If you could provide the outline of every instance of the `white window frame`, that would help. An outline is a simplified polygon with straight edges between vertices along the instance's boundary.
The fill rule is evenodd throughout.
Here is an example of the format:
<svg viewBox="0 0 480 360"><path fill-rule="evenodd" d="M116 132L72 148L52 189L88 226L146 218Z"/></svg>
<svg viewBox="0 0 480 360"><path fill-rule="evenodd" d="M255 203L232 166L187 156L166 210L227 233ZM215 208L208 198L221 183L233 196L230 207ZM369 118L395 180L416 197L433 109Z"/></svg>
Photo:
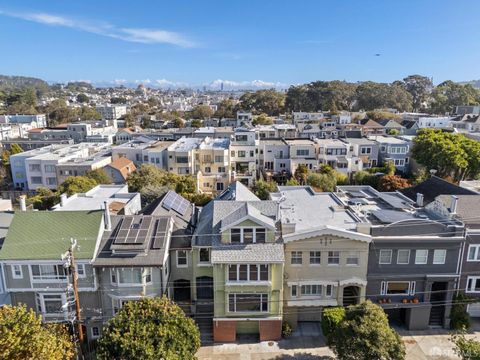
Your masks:
<svg viewBox="0 0 480 360"><path fill-rule="evenodd" d="M434 251L433 260L433 264L437 264L437 265L441 264L445 264L446 260L447 250L445 249L435 249ZM436 260L436 255L437 257L439 253L444 255L441 256L443 256L441 261Z"/></svg>
<svg viewBox="0 0 480 360"><path fill-rule="evenodd" d="M480 244L473 244L469 245L467 256L467 262L480 262ZM470 258L470 255L472 249L473 251L473 259Z"/></svg>
<svg viewBox="0 0 480 360"><path fill-rule="evenodd" d="M270 309L269 297L268 293L229 293L227 296L227 301L226 303L227 307L227 311L230 313L268 313ZM260 295L260 311L238 311L236 310L237 304L237 296L240 295ZM234 295L234 309L232 312L230 309L230 295ZM266 310L262 310L263 296L266 296L267 300L267 308Z"/></svg>
<svg viewBox="0 0 480 360"><path fill-rule="evenodd" d="M345 266L353 267L361 265L360 264L360 257L358 253L356 252L349 252L346 257L345 262ZM356 259L356 263L355 264L351 263L350 264L348 263L349 259L354 259L354 258Z"/></svg>
<svg viewBox="0 0 480 360"><path fill-rule="evenodd" d="M415 264L422 265L424 265L428 263L428 259L429 251L428 249L417 249L415 252ZM419 252L421 252L424 251L426 252L425 259L425 261L419 261Z"/></svg>
<svg viewBox="0 0 480 360"><path fill-rule="evenodd" d="M410 257L411 253L410 249L397 249L397 264L400 265L408 265L410 262ZM408 252L407 261L408 262L400 262L399 257L400 259L400 253L402 252Z"/></svg>
<svg viewBox="0 0 480 360"><path fill-rule="evenodd" d="M12 276L13 279L23 279L23 272L22 265L20 264L12 264L11 266L10 264ZM17 276L17 272L16 268L17 269L19 270L19 274Z"/></svg>
<svg viewBox="0 0 480 360"><path fill-rule="evenodd" d="M92 339L96 339L100 337L100 328L97 326L93 326L91 329L91 337ZM98 334L96 334L94 333L94 329L97 329Z"/></svg>
<svg viewBox="0 0 480 360"><path fill-rule="evenodd" d="M292 285L291 288L291 297L297 297L298 295L298 289L297 285Z"/></svg>
<svg viewBox="0 0 480 360"><path fill-rule="evenodd" d="M152 283L152 268L148 267L142 268L134 267L129 268L119 268L111 269L111 283L116 285L119 287L138 287L146 285ZM120 271L132 271L138 269L141 271L141 282L137 283L124 283L120 282ZM113 277L115 277L116 282L113 282ZM147 277L151 278L147 281ZM112 276L112 271L114 275Z"/></svg>
<svg viewBox="0 0 480 360"><path fill-rule="evenodd" d="M64 293L52 293L46 292L48 293L36 293L36 300L37 310L41 313L43 317L65 317L67 314L67 309L57 313L47 313L46 311L45 300L44 296L59 296L62 303L62 305L66 303L66 294Z"/></svg>
<svg viewBox="0 0 480 360"><path fill-rule="evenodd" d="M382 281L381 284L381 295L388 296L404 296L415 295L415 291L416 283L415 281L402 281L398 280L400 281ZM395 294L388 294L388 285L392 283L408 283L407 293Z"/></svg>
<svg viewBox="0 0 480 360"><path fill-rule="evenodd" d="M245 229L250 230L252 230L252 237L253 235L252 242L253 244L257 243L257 230L263 230L265 235L265 240L263 243L267 242L267 235L268 231L267 228L261 227L250 226L247 226L243 227L233 227L230 231L230 243L234 244L241 244L245 243L244 238L244 233ZM240 242L238 243L237 242L233 243L232 240L232 230L236 229L234 230L240 230Z"/></svg>
<svg viewBox="0 0 480 360"><path fill-rule="evenodd" d="M391 264L392 260L393 253L392 249L380 249L379 254L379 264ZM389 261L387 262L382 262L382 253L387 253L385 252L389 252Z"/></svg>
<svg viewBox="0 0 480 360"><path fill-rule="evenodd" d="M61 264L51 263L41 263L43 264L38 264L30 265L31 281L34 283L38 283L59 282L57 281L63 282L67 282L69 279L70 271ZM53 276L46 275L42 275L41 272L41 267L44 266L53 266L59 268L64 269L65 275L51 275ZM33 266L38 266L40 275L38 276L33 274Z"/></svg>
<svg viewBox="0 0 480 360"><path fill-rule="evenodd" d="M211 253L210 248L206 247L201 247L203 248L199 248L198 253L198 266L211 266ZM208 261L202 261L201 258L201 251L203 250L207 250L208 252ZM188 264L188 255L187 257L187 266Z"/></svg>
<svg viewBox="0 0 480 360"><path fill-rule="evenodd" d="M300 286L300 294L303 298L304 296L308 297L313 296L321 297L323 293L323 286L319 284L304 284ZM318 291L314 293L313 290L314 289L318 290ZM310 291L306 291L305 292L303 291L307 289L311 290Z"/></svg>
<svg viewBox="0 0 480 360"><path fill-rule="evenodd" d="M327 258L327 266L339 266L340 264L341 256L340 251L334 250L332 251L328 251ZM330 260L333 259L337 259L338 257L338 262L334 263L330 263ZM333 256L329 255L332 253L338 253L338 256Z"/></svg>
<svg viewBox="0 0 480 360"><path fill-rule="evenodd" d="M227 274L226 276L227 282L238 284L240 284L250 282L254 282L256 283L261 282L265 283L270 281L270 268L269 264L229 264L227 267ZM247 280L240 280L240 266L242 265L247 266ZM267 280L261 280L260 267L262 266L266 266L267 268ZM230 267L236 267L236 280L230 280ZM256 267L257 269L257 279L251 279L250 276L251 273L250 270L251 267Z"/></svg>
<svg viewBox="0 0 480 360"><path fill-rule="evenodd" d="M480 276L468 276L467 279L465 292L468 293L480 293L480 290L476 291L474 286L476 281L480 281Z"/></svg>
<svg viewBox="0 0 480 360"><path fill-rule="evenodd" d="M321 264L321 251L317 250L314 250L309 252L309 262L310 266L320 266ZM317 260L319 261L317 262L312 262L312 259ZM318 257L317 255L318 252ZM312 255L313 253L313 257Z"/></svg>
<svg viewBox="0 0 480 360"><path fill-rule="evenodd" d="M325 297L328 298L332 298L333 296L333 288L334 286L330 284L329 285L325 285Z"/></svg>
<svg viewBox="0 0 480 360"><path fill-rule="evenodd" d="M188 254L187 250L176 250L176 267L179 268L187 268L188 266ZM185 254L185 264L179 264L179 256L180 252L184 252Z"/></svg>
<svg viewBox="0 0 480 360"><path fill-rule="evenodd" d="M86 271L85 264L83 263L76 263L76 269L77 277L80 279L86 278ZM81 272L80 270L81 268Z"/></svg>
<svg viewBox="0 0 480 360"><path fill-rule="evenodd" d="M301 251L291 251L290 258L290 264L293 266L302 266L303 264L303 252ZM298 262L293 262L294 258L297 260L299 259L300 260L299 264ZM294 255L295 253L295 257Z"/></svg>

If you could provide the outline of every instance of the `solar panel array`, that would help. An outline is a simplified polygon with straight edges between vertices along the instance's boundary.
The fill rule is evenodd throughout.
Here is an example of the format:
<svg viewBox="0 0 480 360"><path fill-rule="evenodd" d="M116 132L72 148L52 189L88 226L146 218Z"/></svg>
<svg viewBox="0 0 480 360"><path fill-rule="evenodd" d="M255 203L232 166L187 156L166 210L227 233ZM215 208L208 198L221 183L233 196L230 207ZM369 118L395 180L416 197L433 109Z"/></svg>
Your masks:
<svg viewBox="0 0 480 360"><path fill-rule="evenodd" d="M114 242L114 244L140 244L144 243L147 237L152 219L151 217L143 217L139 223L133 223L134 219L133 217L125 217L122 221L120 229L116 235Z"/></svg>
<svg viewBox="0 0 480 360"><path fill-rule="evenodd" d="M190 205L188 201L181 196L172 191L169 191L163 200L162 205L165 209L170 210L170 209L175 211L181 215L184 216Z"/></svg>
<svg viewBox="0 0 480 360"><path fill-rule="evenodd" d="M161 218L157 220L157 222L156 227L154 235L154 240L153 242L152 249L161 249L163 248L165 243L165 239L167 235L168 227L168 223L169 219L167 218Z"/></svg>

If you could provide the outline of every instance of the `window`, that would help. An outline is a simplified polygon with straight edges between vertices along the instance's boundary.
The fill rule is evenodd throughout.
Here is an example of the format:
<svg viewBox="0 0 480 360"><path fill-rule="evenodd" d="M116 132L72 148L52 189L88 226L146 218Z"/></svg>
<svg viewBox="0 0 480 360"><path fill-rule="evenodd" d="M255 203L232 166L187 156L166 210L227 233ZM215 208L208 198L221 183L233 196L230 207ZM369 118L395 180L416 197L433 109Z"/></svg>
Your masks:
<svg viewBox="0 0 480 360"><path fill-rule="evenodd" d="M212 160L211 155L204 155L203 157L203 161L208 163L212 162Z"/></svg>
<svg viewBox="0 0 480 360"><path fill-rule="evenodd" d="M228 266L228 280L233 282L240 281L269 281L269 269L268 265L242 264L236 264Z"/></svg>
<svg viewBox="0 0 480 360"><path fill-rule="evenodd" d="M298 156L308 156L309 154L309 150L307 149L297 149L296 154Z"/></svg>
<svg viewBox="0 0 480 360"><path fill-rule="evenodd" d="M64 299L62 294L37 294L37 305L38 311L47 316L57 316L64 313L64 311L62 307L64 303Z"/></svg>
<svg viewBox="0 0 480 360"><path fill-rule="evenodd" d="M16 172L15 175L16 178L19 179L23 179L24 177L24 173L20 172Z"/></svg>
<svg viewBox="0 0 480 360"><path fill-rule="evenodd" d="M292 297L296 297L297 295L297 285L292 285L291 288L291 295Z"/></svg>
<svg viewBox="0 0 480 360"><path fill-rule="evenodd" d="M415 264L427 264L428 258L428 250L416 250L415 260Z"/></svg>
<svg viewBox="0 0 480 360"><path fill-rule="evenodd" d="M15 279L22 279L23 277L23 272L22 267L23 266L15 264L17 265L11 265L12 278Z"/></svg>
<svg viewBox="0 0 480 360"><path fill-rule="evenodd" d="M217 191L223 191L224 189L224 183L217 183L216 186Z"/></svg>
<svg viewBox="0 0 480 360"><path fill-rule="evenodd" d="M205 173L211 173L211 167L205 167Z"/></svg>
<svg viewBox="0 0 480 360"><path fill-rule="evenodd" d="M229 312L268 312L268 294L229 294Z"/></svg>
<svg viewBox="0 0 480 360"><path fill-rule="evenodd" d="M407 282L387 282L386 284L385 295L409 295L410 293L410 282L406 281Z"/></svg>
<svg viewBox="0 0 480 360"><path fill-rule="evenodd" d="M39 164L29 164L29 171L33 171L40 172L41 170L41 165Z"/></svg>
<svg viewBox="0 0 480 360"><path fill-rule="evenodd" d="M329 251L328 254L328 265L339 265L340 261L340 255L339 251Z"/></svg>
<svg viewBox="0 0 480 360"><path fill-rule="evenodd" d="M218 163L223 163L224 161L224 156L222 155L218 156L220 155L216 155L215 158L215 162Z"/></svg>
<svg viewBox="0 0 480 360"><path fill-rule="evenodd" d="M333 294L333 285L326 285L326 288L325 295L327 298L331 298Z"/></svg>
<svg viewBox="0 0 480 360"><path fill-rule="evenodd" d="M380 249L379 260L379 264L391 264L392 254L392 250L390 249L382 249L381 251Z"/></svg>
<svg viewBox="0 0 480 360"><path fill-rule="evenodd" d="M231 243L241 243L241 229L231 229Z"/></svg>
<svg viewBox="0 0 480 360"><path fill-rule="evenodd" d="M188 267L187 251L185 250L177 250L176 253L177 263L177 267Z"/></svg>
<svg viewBox="0 0 480 360"><path fill-rule="evenodd" d="M31 177L31 183L34 184L43 184L42 179L42 177L38 177L35 176Z"/></svg>
<svg viewBox="0 0 480 360"><path fill-rule="evenodd" d="M31 265L32 275L32 279L38 281L62 280L67 279L68 274L68 270L62 265Z"/></svg>
<svg viewBox="0 0 480 360"><path fill-rule="evenodd" d="M243 243L247 243L247 244L255 242L254 241L254 232L252 228L246 228L244 229L243 230Z"/></svg>
<svg viewBox="0 0 480 360"><path fill-rule="evenodd" d="M46 173L55 173L55 165L45 165L44 168Z"/></svg>
<svg viewBox="0 0 480 360"><path fill-rule="evenodd" d="M294 265L301 265L302 263L302 252L300 251L292 251L291 254L291 264Z"/></svg>
<svg viewBox="0 0 480 360"><path fill-rule="evenodd" d="M117 270L118 276L118 283L121 284L142 284L142 269L138 268L124 268Z"/></svg>
<svg viewBox="0 0 480 360"><path fill-rule="evenodd" d="M352 252L348 254L346 258L346 265L351 266L358 266L359 264L359 257L357 253L353 252Z"/></svg>
<svg viewBox="0 0 480 360"><path fill-rule="evenodd" d="M266 237L266 229L262 228L257 228L255 234L255 242L258 243L265 243Z"/></svg>
<svg viewBox="0 0 480 360"><path fill-rule="evenodd" d="M210 264L210 250L207 248L201 248L199 251L199 263L203 264L208 263L206 264Z"/></svg>
<svg viewBox="0 0 480 360"><path fill-rule="evenodd" d="M466 293L479 293L480 291L480 277L478 276L469 276L467 279L467 284Z"/></svg>
<svg viewBox="0 0 480 360"><path fill-rule="evenodd" d="M185 164L188 163L188 156L177 156L175 160L176 160L176 164L177 163Z"/></svg>
<svg viewBox="0 0 480 360"><path fill-rule="evenodd" d="M313 265L317 265L321 263L321 252L319 251L310 251L310 264Z"/></svg>
<svg viewBox="0 0 480 360"><path fill-rule="evenodd" d="M91 328L92 334L92 338L96 339L97 338L100 336L100 332L98 327L93 327Z"/></svg>
<svg viewBox="0 0 480 360"><path fill-rule="evenodd" d="M397 264L409 264L410 252L410 250L406 249L399 249L397 252Z"/></svg>
<svg viewBox="0 0 480 360"><path fill-rule="evenodd" d="M46 180L46 184L49 185L57 185L57 181L55 177L47 177Z"/></svg>
<svg viewBox="0 0 480 360"><path fill-rule="evenodd" d="M218 173L225 173L226 172L226 168L222 166L220 167L218 167Z"/></svg>
<svg viewBox="0 0 480 360"><path fill-rule="evenodd" d="M302 285L301 288L301 295L304 296L320 296L322 293L322 285Z"/></svg>
<svg viewBox="0 0 480 360"><path fill-rule="evenodd" d="M403 159L395 159L394 161L394 165L397 166L404 166L405 164L405 160Z"/></svg>
<svg viewBox="0 0 480 360"><path fill-rule="evenodd" d="M446 250L444 249L436 249L435 251L434 249L433 264L445 264L446 256Z"/></svg>
<svg viewBox="0 0 480 360"><path fill-rule="evenodd" d="M480 261L480 244L476 244L474 245L469 245L467 262L468 261Z"/></svg>
<svg viewBox="0 0 480 360"><path fill-rule="evenodd" d="M243 158L246 157L246 151L239 150L237 153L239 158Z"/></svg>
<svg viewBox="0 0 480 360"><path fill-rule="evenodd" d="M79 278L85 278L86 275L85 270L85 264L78 264L77 262L76 266L77 276Z"/></svg>
<svg viewBox="0 0 480 360"><path fill-rule="evenodd" d="M367 147L362 147L361 150L361 154L370 154L372 149L373 148Z"/></svg>
<svg viewBox="0 0 480 360"><path fill-rule="evenodd" d="M114 269L110 269L111 283L114 284L117 282L116 270Z"/></svg>

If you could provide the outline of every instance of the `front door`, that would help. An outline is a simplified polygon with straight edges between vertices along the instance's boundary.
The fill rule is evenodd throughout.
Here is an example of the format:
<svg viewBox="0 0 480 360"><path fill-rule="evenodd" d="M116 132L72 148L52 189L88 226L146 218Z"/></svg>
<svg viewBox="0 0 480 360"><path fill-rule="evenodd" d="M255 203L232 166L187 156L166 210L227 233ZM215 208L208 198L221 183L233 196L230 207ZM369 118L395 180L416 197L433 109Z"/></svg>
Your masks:
<svg viewBox="0 0 480 360"><path fill-rule="evenodd" d="M431 287L430 302L432 305L429 322L430 326L443 326L444 313L445 313L446 292L448 287L448 282L434 282Z"/></svg>
<svg viewBox="0 0 480 360"><path fill-rule="evenodd" d="M196 282L197 296L197 300L206 300L213 299L213 277L203 276L201 277L197 277Z"/></svg>

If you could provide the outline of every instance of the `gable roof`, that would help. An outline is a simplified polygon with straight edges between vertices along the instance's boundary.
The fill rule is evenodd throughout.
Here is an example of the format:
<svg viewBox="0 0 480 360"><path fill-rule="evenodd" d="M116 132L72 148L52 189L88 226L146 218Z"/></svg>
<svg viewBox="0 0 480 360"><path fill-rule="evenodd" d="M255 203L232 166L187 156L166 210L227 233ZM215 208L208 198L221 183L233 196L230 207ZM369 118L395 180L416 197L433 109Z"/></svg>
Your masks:
<svg viewBox="0 0 480 360"><path fill-rule="evenodd" d="M132 161L124 157L119 157L121 158L116 159L106 166L111 168L117 170L125 180L127 179L128 175L136 170L136 167Z"/></svg>
<svg viewBox="0 0 480 360"><path fill-rule="evenodd" d="M229 185L225 191L218 195L216 199L221 200L225 200L248 201L260 201L260 199L243 184L239 181L235 181L235 182Z"/></svg>
<svg viewBox="0 0 480 360"><path fill-rule="evenodd" d="M42 260L46 259L59 260L61 255L69 249L71 237L76 239L78 246L74 256L78 259L92 259L103 222L103 210L93 211L21 211L15 213L0 253L0 260Z"/></svg>
<svg viewBox="0 0 480 360"><path fill-rule="evenodd" d="M256 208L252 205L245 201L242 206L234 210L229 214L221 220L221 230L222 232L246 220L250 220L271 229L275 229L275 223L273 219L268 217L264 215Z"/></svg>
<svg viewBox="0 0 480 360"><path fill-rule="evenodd" d="M472 191L462 187L458 186L436 176L430 176L427 180L417 185L412 187L399 190L402 194L414 201L416 201L417 193L421 193L424 197L423 204L426 205L434 201L437 196L442 195L479 195Z"/></svg>

